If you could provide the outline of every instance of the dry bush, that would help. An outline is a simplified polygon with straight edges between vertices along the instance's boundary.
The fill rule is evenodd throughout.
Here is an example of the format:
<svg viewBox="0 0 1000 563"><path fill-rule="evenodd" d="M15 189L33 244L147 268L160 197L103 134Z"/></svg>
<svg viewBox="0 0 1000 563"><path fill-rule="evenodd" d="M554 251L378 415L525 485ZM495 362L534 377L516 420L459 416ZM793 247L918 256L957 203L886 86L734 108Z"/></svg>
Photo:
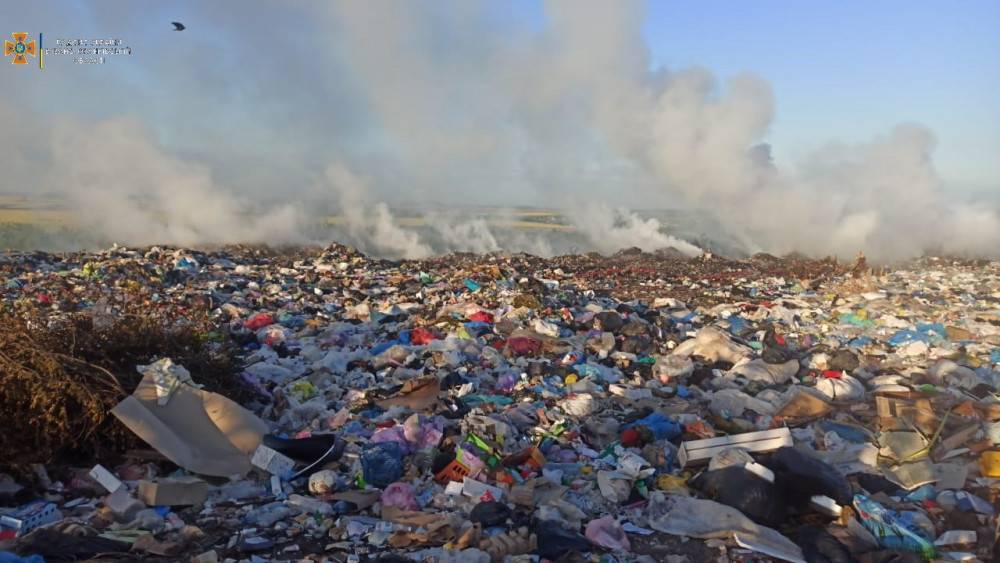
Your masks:
<svg viewBox="0 0 1000 563"><path fill-rule="evenodd" d="M79 461L89 463L140 444L139 440L110 414L110 410L136 387L141 378L134 367L167 356L189 369L195 380L209 390L220 392L238 401L247 398L250 391L235 378L238 364L235 348L223 342L213 342L205 336L213 327L208 317L180 322L165 317L161 312L134 310L120 315L106 327L96 328L90 315L80 313L51 318L42 313L0 313L0 453L0 469L23 473L28 464Z"/></svg>

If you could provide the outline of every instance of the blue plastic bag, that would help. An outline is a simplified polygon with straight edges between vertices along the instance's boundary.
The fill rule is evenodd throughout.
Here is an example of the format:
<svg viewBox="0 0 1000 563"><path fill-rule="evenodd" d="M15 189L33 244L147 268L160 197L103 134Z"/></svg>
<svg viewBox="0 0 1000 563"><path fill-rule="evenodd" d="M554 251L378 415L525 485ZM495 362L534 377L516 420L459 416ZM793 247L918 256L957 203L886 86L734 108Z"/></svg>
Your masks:
<svg viewBox="0 0 1000 563"><path fill-rule="evenodd" d="M669 440L681 435L682 430L679 424L666 416L659 412L654 412L649 415L632 423L622 426L623 430L639 426L648 428L652 433L655 440Z"/></svg>
<svg viewBox="0 0 1000 563"><path fill-rule="evenodd" d="M399 340L393 340L385 342L375 345L368 351L372 356L376 356L396 345L401 343Z"/></svg>
<svg viewBox="0 0 1000 563"><path fill-rule="evenodd" d="M917 326L917 331L928 336L932 341L942 340L947 337L946 327L941 323L919 323Z"/></svg>
<svg viewBox="0 0 1000 563"><path fill-rule="evenodd" d="M940 323L920 323L915 330L898 330L889 340L889 344L895 347L910 343L916 341L921 341L930 344L938 343L944 340L946 336L946 330L944 325Z"/></svg>
<svg viewBox="0 0 1000 563"><path fill-rule="evenodd" d="M872 339L867 336L860 336L855 338L848 343L848 346L852 348L860 348L865 346L871 343Z"/></svg>
<svg viewBox="0 0 1000 563"><path fill-rule="evenodd" d="M874 442L875 438L871 431L859 426L837 422L829 420L821 420L816 424L824 433L833 432L843 439L855 443L861 443Z"/></svg>
<svg viewBox="0 0 1000 563"><path fill-rule="evenodd" d="M363 475L365 482L379 488L384 488L402 478L404 471L403 454L398 442L379 442L371 445L364 450L361 456Z"/></svg>
<svg viewBox="0 0 1000 563"><path fill-rule="evenodd" d="M932 559L935 555L935 550L932 539L927 537L924 531L915 524L912 514L908 513L900 513L887 509L879 503L861 494L856 494L854 498L854 504L861 522L867 530L875 536L880 546L889 549L899 549L918 553L926 560Z"/></svg>
<svg viewBox="0 0 1000 563"><path fill-rule="evenodd" d="M896 347L916 341L929 342L929 338L925 335L917 331L909 330L900 330L893 334L890 338L888 342L890 345Z"/></svg>

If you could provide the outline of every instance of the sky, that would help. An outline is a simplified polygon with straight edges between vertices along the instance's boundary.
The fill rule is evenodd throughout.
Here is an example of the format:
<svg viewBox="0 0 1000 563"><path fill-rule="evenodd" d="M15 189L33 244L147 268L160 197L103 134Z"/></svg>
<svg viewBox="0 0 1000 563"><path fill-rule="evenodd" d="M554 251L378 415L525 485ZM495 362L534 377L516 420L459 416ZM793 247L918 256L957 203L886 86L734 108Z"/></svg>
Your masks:
<svg viewBox="0 0 1000 563"><path fill-rule="evenodd" d="M932 130L938 139L935 161L942 177L953 189L1000 192L1000 29L1000 2L989 0L966 1L890 0L874 2L859 0L795 2L775 0L734 1L651 1L644 33L656 62L671 67L704 66L723 76L749 70L765 78L773 87L778 109L769 139L779 157L816 147L832 139L850 142L866 139L900 121L917 121Z"/></svg>
<svg viewBox="0 0 1000 563"><path fill-rule="evenodd" d="M912 225L931 222L961 251L995 247L1000 240L1000 101L1000 3L987 1L781 2L548 0L544 2L461 0L138 2L127 0L0 0L0 18L11 30L45 34L47 48L58 38L114 37L133 49L130 57L110 57L104 65L74 65L67 57L47 57L45 71L0 64L0 130L0 193L51 194L68 200L95 226L122 240L187 242L268 232L295 233L296 218L330 207L384 220L354 224L357 235L392 240L397 248L426 248L390 227L393 210L416 204L590 206L574 214L595 230L631 225L625 234L600 232L593 238L623 242L639 233L658 244L657 225L607 212L610 207L700 209L753 250L853 253L860 247L893 256L911 255L940 242ZM273 212L265 224L244 224L240 211L246 202L265 202ZM174 32L171 21L182 21L188 29Z"/></svg>
<svg viewBox="0 0 1000 563"><path fill-rule="evenodd" d="M705 0L648 2L642 32L653 65L676 69L703 66L722 78L749 71L770 83L776 102L776 114L766 138L778 159L789 159L833 141L859 142L902 121L917 121L936 134L935 164L947 187L957 191L1000 191L1000 49L1000 3L988 0L945 2L914 0L810 2ZM92 119L124 114L136 116L171 150L233 161L259 161L262 146L276 169L297 168L304 158L318 168L324 156L315 126L351 130L351 109L333 119L310 123L310 114L322 110L303 106L288 90L316 88L323 94L338 87L320 77L334 43L329 37L335 27L306 11L272 6L259 10L240 9L235 2L161 2L140 6L115 1L47 0L28 2L0 1L0 20L13 30L44 31L49 39L100 34L123 38L136 52L129 60L112 60L102 68L78 67L50 58L49 68L39 74L5 66L0 74L10 96L45 116L66 115ZM542 4L520 0L492 6L493 33L520 26L542 26ZM271 65L286 65L282 83L262 84L254 75L272 76ZM322 103L349 106L354 101L347 86ZM248 175L262 183L288 177L287 171L266 175L257 170ZM305 155L289 137L309 138L312 155ZM355 142L378 142L370 132L355 132ZM189 29L175 34L168 23L182 19ZM312 176L302 173L292 180L307 183ZM235 182L248 179L231 173Z"/></svg>

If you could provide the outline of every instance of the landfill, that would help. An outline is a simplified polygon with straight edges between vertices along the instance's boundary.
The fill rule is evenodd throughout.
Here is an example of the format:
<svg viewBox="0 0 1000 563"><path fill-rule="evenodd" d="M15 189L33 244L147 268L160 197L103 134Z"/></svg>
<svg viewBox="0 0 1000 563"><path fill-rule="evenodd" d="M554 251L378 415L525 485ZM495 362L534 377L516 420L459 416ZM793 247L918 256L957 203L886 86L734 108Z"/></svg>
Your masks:
<svg viewBox="0 0 1000 563"><path fill-rule="evenodd" d="M124 248L61 254L7 252L1 255L3 314L9 333L0 352L0 409L5 410L0 481L0 562L99 561L527 562L548 561L654 562L749 561L830 562L986 561L1000 560L997 526L1000 484L1000 263L929 257L889 267L762 254L743 260L638 251L540 258L524 254L452 254L420 261L388 261L333 244L324 248ZM150 322L157 327L140 343L125 340Z"/></svg>

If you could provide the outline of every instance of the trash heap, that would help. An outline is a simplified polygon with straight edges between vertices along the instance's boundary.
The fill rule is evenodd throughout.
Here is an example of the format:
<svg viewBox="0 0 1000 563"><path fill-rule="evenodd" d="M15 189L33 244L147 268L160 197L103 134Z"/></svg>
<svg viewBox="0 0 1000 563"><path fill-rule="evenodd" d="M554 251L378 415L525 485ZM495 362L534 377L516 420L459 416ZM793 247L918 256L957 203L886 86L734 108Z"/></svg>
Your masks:
<svg viewBox="0 0 1000 563"><path fill-rule="evenodd" d="M201 339L239 348L239 395L203 378L204 365L187 365L168 355L131 366L135 383L119 393L108 414L146 447L93 459L86 467L66 466L55 459L34 466L34 477L0 475L0 562L80 560L93 557L174 561L619 561L989 561L997 558L997 500L1000 485L1000 270L999 264L930 258L875 273L861 265L761 255L742 261L624 251L614 256L451 255L425 261L382 262L337 245L324 249L116 249L94 254L7 254L0 260L7 313L58 323L87 314L96 330L138 306ZM212 327L186 320L198 310L210 316Z"/></svg>

